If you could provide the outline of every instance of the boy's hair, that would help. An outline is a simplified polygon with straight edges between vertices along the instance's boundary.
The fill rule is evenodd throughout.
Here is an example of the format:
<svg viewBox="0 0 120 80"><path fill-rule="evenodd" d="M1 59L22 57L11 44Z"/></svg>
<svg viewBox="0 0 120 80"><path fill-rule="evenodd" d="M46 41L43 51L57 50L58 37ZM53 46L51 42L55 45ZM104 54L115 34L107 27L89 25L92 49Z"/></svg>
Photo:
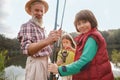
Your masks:
<svg viewBox="0 0 120 80"><path fill-rule="evenodd" d="M89 10L82 10L76 14L74 22L75 27L77 27L77 23L81 20L89 21L91 24L92 29L93 28L96 27L96 29L98 24L96 19L93 13ZM77 28L75 29L79 32L77 29Z"/></svg>
<svg viewBox="0 0 120 80"><path fill-rule="evenodd" d="M75 42L70 34L65 34L67 33L63 34L61 40L66 39L70 41L73 48L76 48L76 46Z"/></svg>

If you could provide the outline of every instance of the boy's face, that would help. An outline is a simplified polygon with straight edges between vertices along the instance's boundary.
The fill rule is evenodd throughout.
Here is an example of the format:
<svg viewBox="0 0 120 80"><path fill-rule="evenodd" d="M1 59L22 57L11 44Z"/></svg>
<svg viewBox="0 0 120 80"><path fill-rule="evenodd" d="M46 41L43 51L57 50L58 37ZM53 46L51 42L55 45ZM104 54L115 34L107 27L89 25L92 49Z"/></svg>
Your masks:
<svg viewBox="0 0 120 80"><path fill-rule="evenodd" d="M86 33L91 30L92 27L91 26L90 22L85 20L81 20L77 22L77 30L82 33Z"/></svg>

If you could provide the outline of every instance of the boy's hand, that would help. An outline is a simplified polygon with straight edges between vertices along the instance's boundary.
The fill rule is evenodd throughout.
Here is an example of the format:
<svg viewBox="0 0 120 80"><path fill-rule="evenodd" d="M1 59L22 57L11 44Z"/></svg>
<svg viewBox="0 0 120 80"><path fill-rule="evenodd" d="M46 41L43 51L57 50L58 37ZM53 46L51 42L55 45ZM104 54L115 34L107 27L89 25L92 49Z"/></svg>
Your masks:
<svg viewBox="0 0 120 80"><path fill-rule="evenodd" d="M49 63L48 66L48 71L54 73L52 74L57 74L58 72L58 68L57 64Z"/></svg>

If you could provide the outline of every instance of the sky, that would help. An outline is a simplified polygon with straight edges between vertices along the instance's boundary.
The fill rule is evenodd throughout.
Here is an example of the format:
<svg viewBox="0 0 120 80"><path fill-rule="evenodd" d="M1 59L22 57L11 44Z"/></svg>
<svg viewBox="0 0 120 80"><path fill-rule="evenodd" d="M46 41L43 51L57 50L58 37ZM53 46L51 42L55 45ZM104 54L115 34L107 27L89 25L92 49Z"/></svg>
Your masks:
<svg viewBox="0 0 120 80"><path fill-rule="evenodd" d="M92 11L96 17L96 18L98 22L98 29L102 31L113 29L119 29L120 27L120 9L118 9L120 6L120 0L66 0L66 6L64 16L62 29L67 32L69 33L72 32L76 32L73 22L74 22L74 18L76 14L77 13L81 10L86 9L88 9ZM30 17L25 11L24 7L26 3L29 0L0 0L0 34L4 34L7 37L12 38L16 38L22 24L26 22L30 19L31 19L31 15ZM55 20L56 8L57 0L45 0L47 1L49 5L49 9L47 13L45 14L44 15L44 23L47 33L52 30L54 29ZM58 18L57 24L60 25L61 23L62 14L63 10L64 0L59 0Z"/></svg>

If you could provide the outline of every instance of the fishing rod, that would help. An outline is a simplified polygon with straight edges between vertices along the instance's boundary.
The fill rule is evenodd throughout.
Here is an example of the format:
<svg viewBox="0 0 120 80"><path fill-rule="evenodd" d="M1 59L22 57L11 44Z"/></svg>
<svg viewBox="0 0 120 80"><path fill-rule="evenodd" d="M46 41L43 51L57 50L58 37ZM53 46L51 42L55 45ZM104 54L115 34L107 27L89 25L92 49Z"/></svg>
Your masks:
<svg viewBox="0 0 120 80"><path fill-rule="evenodd" d="M61 30L62 28L63 21L65 10L66 4L66 0L65 0L63 10L61 22L61 26L60 24Z"/></svg>
<svg viewBox="0 0 120 80"><path fill-rule="evenodd" d="M57 28L57 25L58 13L59 1L60 0L57 0L56 11L55 22L54 26L54 30L58 29ZM55 42L54 45L53 56L51 57L51 61L52 63L56 62L56 56L57 56L55 48L56 48L57 44L57 42ZM54 73L50 73L50 80L56 80L56 76L54 75L52 74Z"/></svg>
<svg viewBox="0 0 120 80"><path fill-rule="evenodd" d="M51 59L51 62L54 63L57 61L57 57L58 53L57 54L56 47L57 49L60 45L59 46L60 40L58 40L58 41L54 43L54 46L53 55ZM54 30L58 29L57 28L57 23L58 19L57 21L58 17L58 12L59 4L59 0L57 0L56 11L55 22L54 26ZM65 0L63 10L61 22L60 29L62 29L63 20L65 11L66 1L67 0ZM52 74L54 73L50 73L50 80L57 80L58 78L57 79L55 75Z"/></svg>

